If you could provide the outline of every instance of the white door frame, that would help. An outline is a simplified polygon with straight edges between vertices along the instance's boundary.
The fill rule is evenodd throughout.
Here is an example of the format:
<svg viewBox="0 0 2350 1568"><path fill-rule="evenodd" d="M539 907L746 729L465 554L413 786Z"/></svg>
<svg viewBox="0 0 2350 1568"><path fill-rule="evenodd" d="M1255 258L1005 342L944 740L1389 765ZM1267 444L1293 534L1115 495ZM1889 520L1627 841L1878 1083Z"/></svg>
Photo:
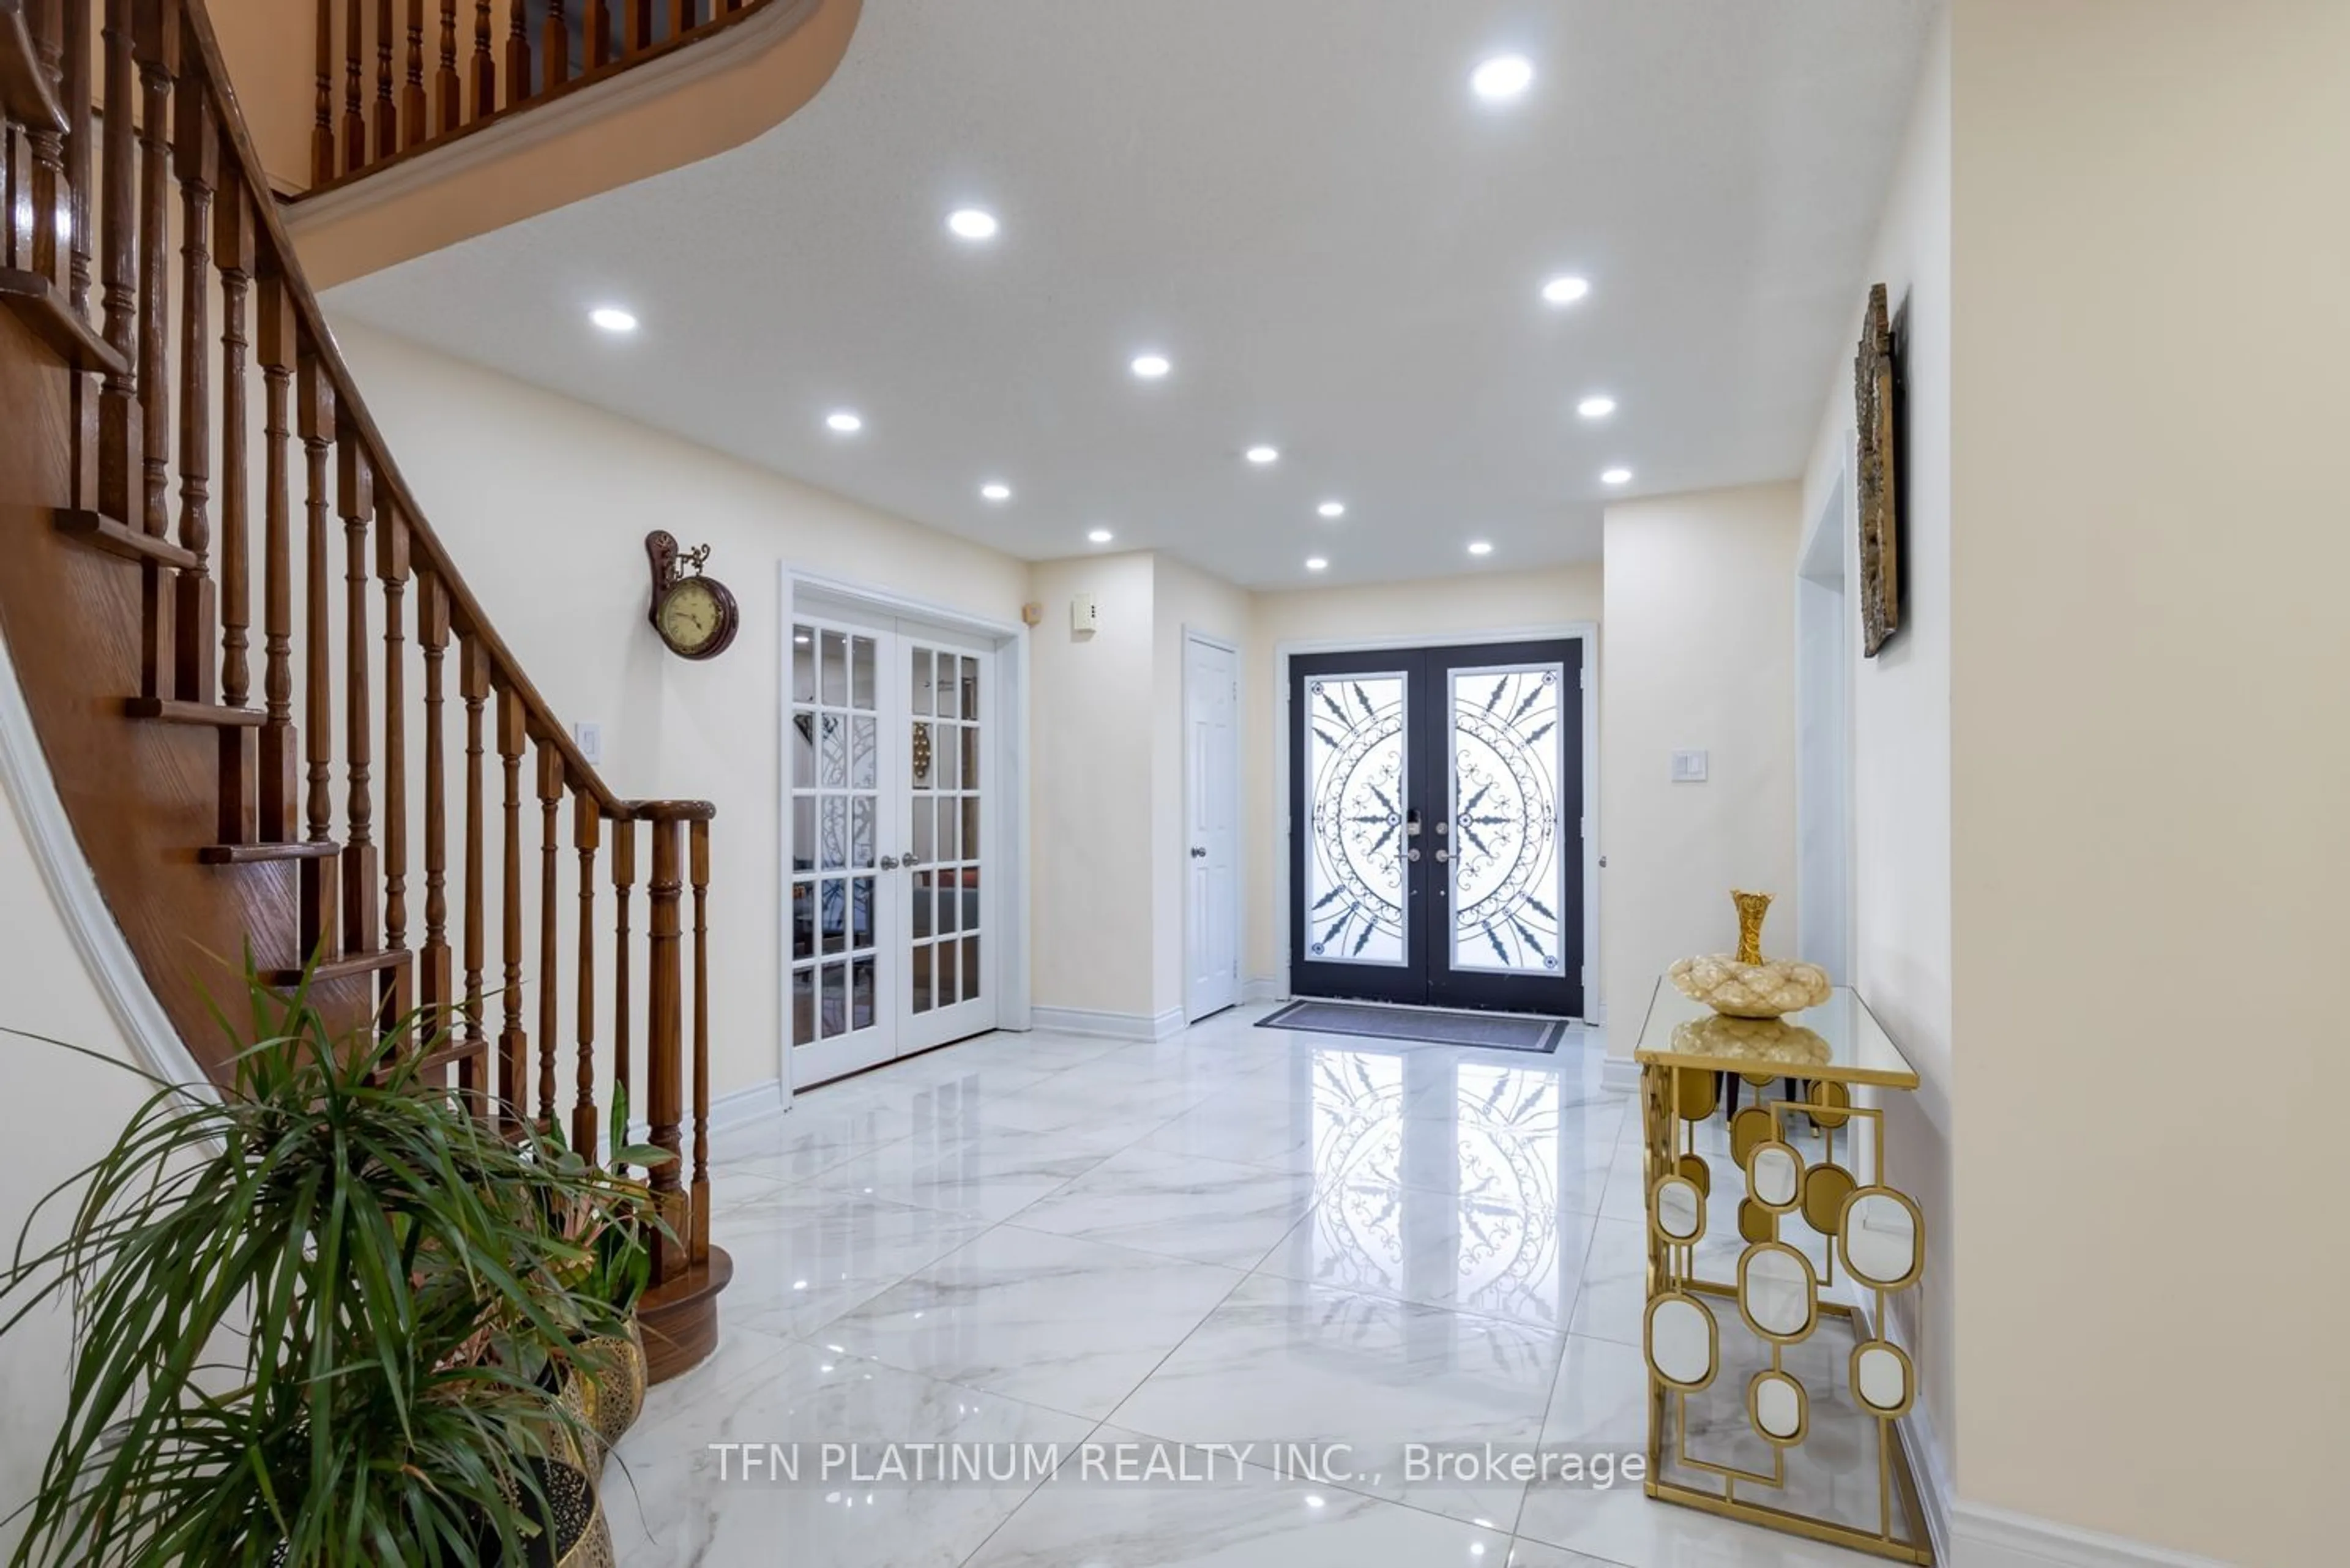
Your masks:
<svg viewBox="0 0 2350 1568"><path fill-rule="evenodd" d="M1232 697L1232 742L1226 792L1233 809L1233 833L1236 848L1244 849L1246 836L1239 750L1244 711L1239 688L1245 670L1240 648L1235 640L1187 625L1182 628L1181 690L1178 697L1182 715L1184 798L1183 819L1187 824L1200 819L1191 794L1195 774L1190 753L1193 733L1191 724L1191 670L1190 649L1195 642L1232 656L1235 688ZM1245 859L1234 865L1229 913L1235 952L1232 1005L1237 1005L1245 996L1245 936L1243 929ZM1177 873L1184 893L1184 1012L1191 1023L1190 980L1195 970L1190 938L1197 924L1193 918L1193 885L1187 861L1178 861ZM1189 832L1182 836L1184 855L1189 853Z"/></svg>
<svg viewBox="0 0 2350 1568"><path fill-rule="evenodd" d="M1815 954L1840 984L1853 984L1856 960L1856 846L1854 832L1855 747L1853 649L1856 602L1849 587L1856 578L1856 500L1848 452L1821 510L1807 524L1794 571L1797 767L1797 913L1799 935L1808 956L1824 941L1835 950ZM1806 740L1822 722L1831 728L1825 770ZM1817 656L1827 652L1832 685L1818 688ZM1829 835L1824 863L1811 853L1818 835Z"/></svg>
<svg viewBox="0 0 2350 1568"><path fill-rule="evenodd" d="M1028 628L793 564L787 559L779 563L781 614L776 641L779 679L776 739L778 798L770 804L778 822L777 1077L785 1105L794 1097L790 1041L792 815L788 809L790 757L786 743L791 705L789 628L802 592L878 615L920 620L993 642L997 676L999 742L986 751L984 796L998 803L983 814L984 858L997 873L1001 937L992 944L989 961L1000 1000L998 1029L1026 1032L1031 1026L1030 830L1028 760L1031 731L1031 666Z"/></svg>
<svg viewBox="0 0 2350 1568"><path fill-rule="evenodd" d="M1290 940L1291 863L1295 824L1290 815L1292 765L1289 753L1292 659L1317 654L1430 648L1452 648L1539 640L1573 640L1580 643L1584 683L1579 704L1582 721L1583 883L1583 998L1585 1021L1596 1023L1605 1021L1599 922L1599 894L1598 625L1587 620L1532 627L1284 641L1274 648L1275 688L1272 756L1276 824L1274 914L1277 923L1278 972L1274 981L1280 996L1288 997L1293 955Z"/></svg>

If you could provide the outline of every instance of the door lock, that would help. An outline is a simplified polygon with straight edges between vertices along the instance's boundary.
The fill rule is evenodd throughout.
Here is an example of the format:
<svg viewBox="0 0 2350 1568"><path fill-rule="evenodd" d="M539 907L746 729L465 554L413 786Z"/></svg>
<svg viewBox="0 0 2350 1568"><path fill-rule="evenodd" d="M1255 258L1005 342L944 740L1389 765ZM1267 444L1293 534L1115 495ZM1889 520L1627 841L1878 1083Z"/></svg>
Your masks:
<svg viewBox="0 0 2350 1568"><path fill-rule="evenodd" d="M1416 863L1421 859L1421 852L1416 846L1408 849L1407 854L1408 860Z"/></svg>

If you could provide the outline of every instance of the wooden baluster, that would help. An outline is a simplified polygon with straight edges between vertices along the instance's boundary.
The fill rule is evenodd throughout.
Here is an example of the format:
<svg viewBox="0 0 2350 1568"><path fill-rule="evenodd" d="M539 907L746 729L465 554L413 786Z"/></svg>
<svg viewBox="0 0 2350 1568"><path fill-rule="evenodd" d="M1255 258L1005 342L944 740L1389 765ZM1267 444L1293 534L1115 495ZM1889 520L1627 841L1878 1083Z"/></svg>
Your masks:
<svg viewBox="0 0 2350 1568"><path fill-rule="evenodd" d="M655 40L654 27L655 0L620 0L623 6L624 47L626 53L632 56L650 47Z"/></svg>
<svg viewBox="0 0 2350 1568"><path fill-rule="evenodd" d="M434 82L438 134L445 135L458 129L463 118L462 88L457 67L458 48L458 23L456 0L441 0L441 38L439 65Z"/></svg>
<svg viewBox="0 0 2350 1568"><path fill-rule="evenodd" d="M477 120L493 116L498 108L496 66L491 46L493 34L492 0L476 0L475 47L470 63L472 118Z"/></svg>
<svg viewBox="0 0 2350 1568"><path fill-rule="evenodd" d="M587 0L584 60L585 70L592 73L610 64L613 58L613 16L610 0Z"/></svg>
<svg viewBox="0 0 2350 1568"><path fill-rule="evenodd" d="M68 194L69 302L76 314L86 317L91 275L90 192L93 166L92 128L93 100L92 5L87 0L64 5L64 68L62 88L68 122L66 147L66 176Z"/></svg>
<svg viewBox="0 0 2350 1568"><path fill-rule="evenodd" d="M710 1249L709 1199L709 981L707 931L707 890L710 876L708 821L697 818L689 825L689 871L692 892L694 1004L692 1026L692 1097L694 1116L693 1171L690 1192L690 1260L696 1264L706 1262Z"/></svg>
<svg viewBox="0 0 2350 1568"><path fill-rule="evenodd" d="M338 417L333 382L313 346L303 340L298 350L298 426L306 454L307 477L305 617L305 720L307 840L317 844L330 842L332 822L332 696L330 680L329 523L330 509L328 460ZM304 955L329 959L340 956L338 866L334 857L323 856L303 861L301 936Z"/></svg>
<svg viewBox="0 0 2350 1568"><path fill-rule="evenodd" d="M345 173L356 171L368 162L369 147L362 109L362 56L364 27L362 0L347 0L344 47L345 69L345 101L339 133Z"/></svg>
<svg viewBox="0 0 2350 1568"><path fill-rule="evenodd" d="M564 0L546 0L547 11L542 28L541 52L544 78L542 91L552 89L568 80L570 44Z"/></svg>
<svg viewBox="0 0 2350 1568"><path fill-rule="evenodd" d="M384 736L382 794L383 798L384 950L396 950L407 948L407 833L405 652L405 600L411 571L409 524L396 504L386 504L378 529L376 567L384 596L383 670ZM386 999L391 1018L398 1019L408 1012L408 997L396 992ZM384 972L388 982L404 984L411 970L403 965Z"/></svg>
<svg viewBox="0 0 2350 1568"><path fill-rule="evenodd" d="M369 574L367 535L374 513L372 463L347 408L338 431L338 502L346 535L346 714L347 836L343 850L343 936L347 951L360 953L380 951L380 857L373 837L371 710L368 626Z"/></svg>
<svg viewBox="0 0 2350 1568"><path fill-rule="evenodd" d="M601 815L595 797L583 788L573 795L573 843L578 857L577 975L576 1002L577 1053L571 1136L573 1147L591 1162L598 1158L598 1118L595 1090L594 1023L596 1002L594 978L595 929L594 925L595 859L599 847Z"/></svg>
<svg viewBox="0 0 2350 1568"><path fill-rule="evenodd" d="M565 789L564 760L552 739L542 738L537 742L537 795L541 804L542 872L539 906L541 929L539 963L538 1123L543 1129L553 1130L559 1126L556 1115L558 1035L558 883L560 844L559 812Z"/></svg>
<svg viewBox="0 0 2350 1568"><path fill-rule="evenodd" d="M650 1142L671 1157L650 1170L649 1183L656 1211L669 1226L669 1235L656 1231L651 1239L652 1277L656 1284L676 1278L686 1268L691 1233L681 1175L680 1124L682 1117L681 955L680 950L681 825L674 817L658 816L649 823L651 843L648 965L649 987L646 1051L647 1109Z"/></svg>
<svg viewBox="0 0 2350 1568"><path fill-rule="evenodd" d="M419 575L417 615L423 665L424 769L423 849L425 939L419 963L420 1002L427 1015L427 1028L448 1044L455 1033L451 956L446 929L447 801L444 742L444 661L450 633L448 595L437 571Z"/></svg>
<svg viewBox="0 0 2350 1568"><path fill-rule="evenodd" d="M140 318L138 368L141 432L141 479L136 526L153 538L167 538L169 532L168 477L172 428L170 417L169 270L170 99L179 67L179 0L136 0L134 33L140 74L141 159L137 224ZM172 620L177 598L175 574L164 566L143 564L140 696L158 700L173 698L176 647Z"/></svg>
<svg viewBox="0 0 2350 1568"><path fill-rule="evenodd" d="M207 570L212 531L209 512L211 384L210 327L212 212L217 175L217 145L207 94L201 80L192 77L176 92L176 161L182 194L180 485L179 544L195 557L195 564L178 574L175 616L175 691L182 701L210 704L217 696L215 649L218 632L215 587Z"/></svg>
<svg viewBox="0 0 2350 1568"><path fill-rule="evenodd" d="M510 684L499 684L498 749L504 767L504 869L502 904L504 1023L500 1036L497 1082L503 1116L517 1125L527 1117L529 1100L528 1037L522 1022L523 889L520 762L527 742L525 712L521 699Z"/></svg>
<svg viewBox="0 0 2350 1568"><path fill-rule="evenodd" d="M265 430L264 666L265 722L258 738L258 839L281 844L296 839L298 790L296 732L292 722L291 629L291 492L288 456L290 431L289 395L297 358L298 323L292 286L274 254L261 275L259 348L265 389Z"/></svg>
<svg viewBox="0 0 2350 1568"><path fill-rule="evenodd" d="M337 177L336 140L333 119L334 0L317 0L316 90L311 146L311 179L314 185L326 185Z"/></svg>
<svg viewBox="0 0 2350 1568"><path fill-rule="evenodd" d="M395 16L393 0L379 0L375 31L378 66L373 122L374 134L373 155L378 161L396 155L400 147L399 118L394 91Z"/></svg>
<svg viewBox="0 0 2350 1568"><path fill-rule="evenodd" d="M65 132L54 124L36 123L25 127L31 171L28 220L31 225L29 254L24 265L54 284L64 284L65 273L60 237L67 187L64 169ZM32 0L27 9L36 57L34 66L52 91L62 82L62 24L58 0Z"/></svg>
<svg viewBox="0 0 2350 1568"><path fill-rule="evenodd" d="M700 25L700 0L671 0L670 37L674 41Z"/></svg>
<svg viewBox="0 0 2350 1568"><path fill-rule="evenodd" d="M405 83L402 89L400 118L401 148L414 147L431 135L424 80L424 0L409 0Z"/></svg>
<svg viewBox="0 0 2350 1568"><path fill-rule="evenodd" d="M636 876L636 823L625 815L613 819L612 871L616 907L614 1075L618 1093L636 1111L630 1057L631 1011L629 904Z"/></svg>
<svg viewBox="0 0 2350 1568"><path fill-rule="evenodd" d="M526 9L523 0L509 0L510 13L509 33L504 52L504 69L506 80L505 105L509 108L523 102L534 96L531 48L527 26Z"/></svg>
<svg viewBox="0 0 2350 1568"><path fill-rule="evenodd" d="M133 153L135 56L134 0L108 0L103 29L105 113L102 130L103 250L100 256L105 338L127 365L137 364L138 298L135 288L135 161ZM138 517L133 494L132 455L143 443L135 370L106 374L100 389L98 493L100 514L128 526ZM151 576L160 568L143 566L141 575Z"/></svg>
<svg viewBox="0 0 2350 1568"><path fill-rule="evenodd" d="M465 857L464 867L464 1004L466 1042L475 1049L473 1068L476 1088L486 1097L490 1090L486 1063L483 981L486 952L485 915L487 888L484 846L487 820L484 792L484 708L491 687L486 652L478 635L468 635L463 641L460 672L461 692L467 712ZM476 1111L486 1110L485 1101L475 1105Z"/></svg>
<svg viewBox="0 0 2350 1568"><path fill-rule="evenodd" d="M232 707L248 706L252 681L248 654L251 609L249 545L247 303L256 260L252 201L242 180L231 177L217 206L214 243L222 275L222 449L220 560L223 628L222 701ZM220 843L255 842L257 735L248 728L224 727L220 731Z"/></svg>

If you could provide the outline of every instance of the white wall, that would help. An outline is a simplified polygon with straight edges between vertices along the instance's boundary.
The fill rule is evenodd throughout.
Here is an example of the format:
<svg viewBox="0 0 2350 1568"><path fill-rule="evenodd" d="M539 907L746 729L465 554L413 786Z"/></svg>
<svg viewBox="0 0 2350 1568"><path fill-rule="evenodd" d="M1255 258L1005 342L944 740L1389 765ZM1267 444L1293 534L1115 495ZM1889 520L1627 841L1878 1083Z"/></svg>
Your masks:
<svg viewBox="0 0 2350 1568"><path fill-rule="evenodd" d="M1933 33L1863 286L1823 397L1823 419L1804 482L1801 516L1816 517L1851 460L1855 438L1851 349L1857 342L1866 283L1885 282L1892 309L1906 310L1908 440L1902 550L1906 591L1902 630L1873 659L1861 658L1858 625L1851 629L1853 982L1921 1077L1916 1093L1884 1096L1890 1178L1920 1203L1934 1262L1919 1288L1895 1302L1897 1334L1919 1360L1923 1413L1945 1464L1956 1466L1955 1419L1962 1392L1953 1331L1958 1256L1951 1163L1955 1125L1955 1075L1952 1052L1951 841L1951 112L1950 22L1945 16ZM1859 577L1856 540L1846 535L1846 607L1857 622ZM1792 562L1783 581L1794 593Z"/></svg>
<svg viewBox="0 0 2350 1568"><path fill-rule="evenodd" d="M1600 620L1602 571L1596 563L1539 571L1497 571L1420 581L1261 593L1254 596L1253 634L1243 651L1243 777L1244 973L1252 981L1285 987L1288 977L1282 968L1286 912L1277 906L1277 868L1286 850L1283 832L1287 805L1281 797L1276 761L1288 741L1274 732L1279 720L1279 649L1285 644L1420 636L1435 641L1453 637Z"/></svg>
<svg viewBox="0 0 2350 1568"><path fill-rule="evenodd" d="M1790 574L1799 536L1798 489L1785 483L1679 494L1609 505L1605 514L1601 742L1603 957L1610 1002L1607 1035L1612 1054L1629 1057L1656 980L1675 958L1736 947L1731 888L1766 892L1792 902L1794 881L1794 629ZM1709 751L1707 782L1670 783L1669 754L1678 748ZM1796 931L1791 909L1766 929L1766 948L1785 952Z"/></svg>
<svg viewBox="0 0 2350 1568"><path fill-rule="evenodd" d="M1043 606L1044 620L1032 636L1032 969L1034 1006L1148 1018L1154 1014L1154 748L1157 726L1154 558L1149 553L1124 553L1037 564L1029 569L1030 596ZM1093 595L1100 615L1099 630L1083 635L1070 630L1069 600L1079 592Z"/></svg>
<svg viewBox="0 0 2350 1568"><path fill-rule="evenodd" d="M703 797L716 802L711 908L713 1092L720 1095L775 1077L780 1040L779 691L784 627L779 564L785 562L1006 622L1016 620L1026 589L1027 567L1008 556L858 504L339 317L335 331L391 451L436 531L536 684L567 723L593 719L604 728L603 778L625 797ZM650 586L641 540L655 526L715 550L709 567L741 600L743 631L728 653L701 665L671 656L644 618ZM536 802L525 859L536 908Z"/></svg>
<svg viewBox="0 0 2350 1568"><path fill-rule="evenodd" d="M2341 1326L2350 1270L2339 1206L2350 1177L2350 1077L2338 980L2350 942L2350 614L2343 421L2350 407L2349 7L2330 0L1960 0L1955 14L1951 634L1953 1025L1964 1137L1957 1141L1960 1489L1967 1500L2231 1561L2271 1565L2339 1561L2349 1344Z"/></svg>

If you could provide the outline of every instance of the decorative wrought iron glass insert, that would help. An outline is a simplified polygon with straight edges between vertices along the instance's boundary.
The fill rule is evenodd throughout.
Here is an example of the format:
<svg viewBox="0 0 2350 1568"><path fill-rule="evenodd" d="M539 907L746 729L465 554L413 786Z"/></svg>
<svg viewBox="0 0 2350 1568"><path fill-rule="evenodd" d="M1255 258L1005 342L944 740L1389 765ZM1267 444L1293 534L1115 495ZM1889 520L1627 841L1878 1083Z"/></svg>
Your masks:
<svg viewBox="0 0 2350 1568"><path fill-rule="evenodd" d="M1408 681L1403 672L1326 677L1306 682L1308 799L1311 815L1305 916L1307 951L1317 961L1399 965L1406 962L1407 745Z"/></svg>
<svg viewBox="0 0 2350 1568"><path fill-rule="evenodd" d="M1562 665L1550 664L1454 670L1450 677L1448 740L1451 795L1450 816L1451 962L1454 969L1555 975L1561 971L1564 873L1561 853Z"/></svg>

